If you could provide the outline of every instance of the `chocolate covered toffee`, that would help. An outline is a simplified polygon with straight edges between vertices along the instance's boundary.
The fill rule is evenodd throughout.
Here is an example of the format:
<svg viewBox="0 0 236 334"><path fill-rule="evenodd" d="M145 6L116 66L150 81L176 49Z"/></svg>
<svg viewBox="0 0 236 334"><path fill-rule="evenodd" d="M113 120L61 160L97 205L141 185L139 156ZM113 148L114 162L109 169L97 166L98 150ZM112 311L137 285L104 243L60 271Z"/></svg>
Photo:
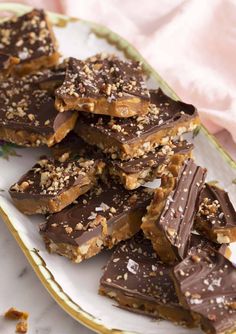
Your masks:
<svg viewBox="0 0 236 334"><path fill-rule="evenodd" d="M236 268L224 256L208 246L204 247L197 247L191 250L191 254L189 255L173 269L173 277L177 292L180 302L183 306L191 311L192 315L201 326L204 331L209 334L224 334L235 333L236 329Z"/></svg>
<svg viewBox="0 0 236 334"><path fill-rule="evenodd" d="M91 57L84 61L73 58L70 58L67 69L65 79L61 87L56 90L56 106L59 111L73 110L86 111L90 113L107 115L119 117L127 117L145 114L148 112L149 98L149 93L146 87L143 79L141 66L138 62L128 61L124 61L113 55L107 56L102 54Z"/></svg>
<svg viewBox="0 0 236 334"><path fill-rule="evenodd" d="M127 191L121 186L114 183L109 184L101 184L94 188L89 192L78 198L76 202L58 213L50 216L45 224L41 228L41 232L47 247L50 252L57 253L67 257L73 261L78 263L97 254L105 247L111 248L120 241L125 240L131 237L139 231L142 217L145 213L147 205L151 198L151 190L144 188L132 191Z"/></svg>
<svg viewBox="0 0 236 334"><path fill-rule="evenodd" d="M24 175L20 179L18 182L11 186L10 190L10 194L17 208L25 214L47 213L58 212L70 204L79 196L83 194L91 188L96 182L97 176L101 175L104 167L104 163L98 160L79 159L71 160L61 163L46 158L42 158Z"/></svg>
<svg viewBox="0 0 236 334"><path fill-rule="evenodd" d="M230 200L227 192L220 188L209 184L205 184L200 196L199 202L200 204L198 212L196 216L195 222L195 226L198 231L205 236L211 240L220 244L230 243L236 241L236 212Z"/></svg>
<svg viewBox="0 0 236 334"><path fill-rule="evenodd" d="M111 118L107 116L101 116L89 114L80 115L75 131L80 136L87 142L92 145L96 145L106 153L110 154L113 159L127 160L132 158L139 157L151 151L158 146L167 144L177 136L189 131L193 131L199 123L198 114L194 106L179 101L175 101L167 96L160 89L151 91L150 90L151 100L149 107L149 114L136 117L131 117L127 119L117 118Z"/></svg>
<svg viewBox="0 0 236 334"><path fill-rule="evenodd" d="M204 184L206 174L206 170L196 165L192 159L184 160L184 156L176 156L171 161L168 167L169 174L163 176L162 179L161 187L156 189L151 203L147 210L147 215L143 218L142 229L147 238L151 239L154 248L162 260L167 263L173 263L185 257L188 249L190 236L196 212L196 202L199 194Z"/></svg>
<svg viewBox="0 0 236 334"><path fill-rule="evenodd" d="M152 247L151 241L145 238L141 232L132 238L118 245L112 255L106 267L103 275L100 281L100 286L99 290L100 294L113 298L118 302L120 306L134 312L153 316L157 318L161 317L179 324L191 327L195 325L193 318L188 310L180 305L175 290L173 282L170 276L172 267L163 263L155 252Z"/></svg>
<svg viewBox="0 0 236 334"><path fill-rule="evenodd" d="M38 70L40 68L53 66L58 62L59 56L57 49L56 41L50 24L44 11L35 9L30 12L18 17L14 17L9 20L4 21L0 23L0 52L19 59L19 63L14 67L14 71L20 74L24 74Z"/></svg>
<svg viewBox="0 0 236 334"><path fill-rule="evenodd" d="M2 139L19 145L28 146L38 146L45 145L50 146L62 140L70 130L74 127L77 117L77 113L72 111L65 113L58 113L54 106L54 99L48 91L40 88L40 84L46 83L49 79L49 73L44 72L33 75L28 75L18 79L11 77L1 81L0 92L0 139ZM52 80L52 73L50 70L51 76Z"/></svg>

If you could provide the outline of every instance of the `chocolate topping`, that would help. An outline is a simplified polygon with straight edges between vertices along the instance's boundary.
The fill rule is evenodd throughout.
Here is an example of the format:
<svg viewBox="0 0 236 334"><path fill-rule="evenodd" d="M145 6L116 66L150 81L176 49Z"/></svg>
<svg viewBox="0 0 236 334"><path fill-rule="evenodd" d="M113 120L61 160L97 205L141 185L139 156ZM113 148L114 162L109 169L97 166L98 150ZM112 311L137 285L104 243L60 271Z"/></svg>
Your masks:
<svg viewBox="0 0 236 334"><path fill-rule="evenodd" d="M236 240L236 212L229 198L228 193L221 189L215 186L206 183L200 195L199 201L200 205L199 210L196 217L196 228L202 233L211 239L215 239L213 240L220 243L225 243L231 242ZM235 229L235 238L229 231ZM217 233L221 233L221 235L217 237ZM228 233L228 237L226 236Z"/></svg>
<svg viewBox="0 0 236 334"><path fill-rule="evenodd" d="M173 251L179 259L183 259L188 251L190 233L192 228L194 218L196 211L196 203L199 194L203 186L206 174L206 170L196 165L192 159L188 159L180 170L176 182L174 190L170 194L167 199L163 210L157 222L156 223L160 229L164 232L166 238L170 244Z"/></svg>
<svg viewBox="0 0 236 334"><path fill-rule="evenodd" d="M126 161L114 160L110 161L111 165L127 174L138 173L145 169L150 167L154 168L159 165L168 162L168 158L176 153L183 154L190 152L193 148L193 144L191 144L186 141L177 141L179 142L174 142L169 145L164 145L166 146L159 147L154 151L150 152L139 158L134 158Z"/></svg>
<svg viewBox="0 0 236 334"><path fill-rule="evenodd" d="M139 138L145 138L161 129L166 128L173 127L178 123L197 118L198 114L194 106L178 101L173 100L163 93L161 89L150 91L151 99L151 103L149 109L149 113L146 115L135 117L131 117L127 119L119 118L112 118L108 116L101 116L85 113L82 114L77 124L76 131L79 135L81 127L88 126L97 131L106 135L108 140L112 139L122 144L134 142Z"/></svg>
<svg viewBox="0 0 236 334"><path fill-rule="evenodd" d="M107 161L108 164L112 166L117 170L119 170L127 174L137 173L141 172L146 168L152 167L153 168L163 163L167 163L169 157L176 153L183 154L190 152L193 148L193 144L189 143L186 141L179 141L171 143L162 147L157 148L155 151L150 152L139 158L134 158L126 161L116 160L111 160L100 150L94 146L88 144L76 135L75 133L71 132L63 141L59 143L52 147L52 151L55 158L59 159L65 155L66 153L68 157L82 156L83 157L91 157L95 156Z"/></svg>
<svg viewBox="0 0 236 334"><path fill-rule="evenodd" d="M89 97L96 98L100 96L106 97L108 102L111 102L117 99L124 98L132 95L141 97L143 99L149 99L149 94L145 86L142 75L142 70L139 62L128 61L124 61L112 55L105 56L101 54L88 58L86 61L78 60L74 58L70 58L64 83L56 92L56 96L63 99L64 98L78 97L85 98Z"/></svg>
<svg viewBox="0 0 236 334"><path fill-rule="evenodd" d="M48 56L53 54L56 50L53 36L48 25L46 15L44 11L35 9L19 17L14 17L11 19L0 23L0 52L14 56L20 59L20 63L25 63L43 56Z"/></svg>
<svg viewBox="0 0 236 334"><path fill-rule="evenodd" d="M118 245L112 255L106 267L103 275L100 281L101 286L111 287L113 291L119 290L123 291L125 295L139 298L161 304L176 306L179 304L172 279L170 277L171 267L163 263L153 249L150 240L144 238L142 233L140 232L132 238Z"/></svg>
<svg viewBox="0 0 236 334"><path fill-rule="evenodd" d="M41 232L42 234L56 243L67 243L80 246L81 245L93 237L102 235L103 223L107 224L108 229L112 229L112 225L123 219L131 212L141 212L145 213L145 209L151 197L150 190L143 188L133 191L127 191L122 186L114 184L108 185L103 184L94 188L87 193L79 197L75 203L69 206L60 212L56 214L51 215L45 224L41 228ZM68 233L68 226L70 229L70 233Z"/></svg>
<svg viewBox="0 0 236 334"><path fill-rule="evenodd" d="M183 261L174 268L173 275L176 287L180 300L183 305L199 315L202 328L208 333L230 333L235 331L236 325L236 270L230 261L216 251L208 247L200 248L198 247L191 251L191 255L187 256Z"/></svg>
<svg viewBox="0 0 236 334"><path fill-rule="evenodd" d="M48 135L52 134L67 120L73 115L73 112L63 113L58 113L54 106L54 100L46 90L40 89L38 85L40 80L44 76L44 72L39 72L34 75L28 75L20 79L18 79L11 77L1 82L0 95L0 125L10 129L21 130L25 130L38 133L44 135Z"/></svg>
<svg viewBox="0 0 236 334"><path fill-rule="evenodd" d="M27 198L34 198L54 197L60 195L60 194L73 186L79 185L83 186L90 183L89 175L94 172L95 169L98 162L93 160L87 160L82 158L77 160L70 160L63 163L53 161L46 158L42 158L24 175L20 179L17 183L11 186L10 193L14 198L22 199Z"/></svg>

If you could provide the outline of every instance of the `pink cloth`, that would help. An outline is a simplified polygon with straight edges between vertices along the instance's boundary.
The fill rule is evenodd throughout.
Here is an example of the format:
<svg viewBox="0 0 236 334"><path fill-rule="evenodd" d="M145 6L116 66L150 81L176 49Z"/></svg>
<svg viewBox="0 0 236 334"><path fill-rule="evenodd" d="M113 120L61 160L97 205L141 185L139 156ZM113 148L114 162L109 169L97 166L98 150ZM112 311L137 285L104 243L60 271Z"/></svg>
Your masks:
<svg viewBox="0 0 236 334"><path fill-rule="evenodd" d="M128 0L124 1L116 0L56 0L52 1L30 0L29 4L52 10L63 12L69 15L102 23L117 32L131 42L171 86L182 99L196 105L200 112L202 120L213 133L225 128L228 130L236 142L236 68L235 64L236 58L236 0L210 0L206 1L192 0Z"/></svg>

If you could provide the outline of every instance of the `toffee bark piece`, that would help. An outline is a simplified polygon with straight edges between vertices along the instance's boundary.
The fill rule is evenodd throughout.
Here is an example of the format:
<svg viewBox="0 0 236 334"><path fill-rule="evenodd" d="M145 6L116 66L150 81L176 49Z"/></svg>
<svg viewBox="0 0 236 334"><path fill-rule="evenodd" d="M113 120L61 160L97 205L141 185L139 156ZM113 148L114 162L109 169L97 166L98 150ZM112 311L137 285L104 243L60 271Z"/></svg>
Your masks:
<svg viewBox="0 0 236 334"><path fill-rule="evenodd" d="M50 24L44 11L35 9L30 12L18 17L14 17L4 22L0 23L0 52L19 59L19 63L14 69L16 73L25 74L32 72L44 67L50 67L56 64L59 58L59 54L57 51L57 44Z"/></svg>
<svg viewBox="0 0 236 334"><path fill-rule="evenodd" d="M85 142L79 137L75 133L71 132L63 141L51 148L52 153L55 159L63 161L71 157L79 156L88 157L95 157L103 159L106 163L109 174L112 178L123 185L126 189L131 190L135 189L142 185L146 182L151 181L157 178L160 178L165 171L167 165L174 154L183 154L186 158L191 157L193 145L185 141L174 142L159 148L154 151L150 152L139 158L131 159L127 161L115 160L111 160L107 155L103 154L101 150L95 146L90 145Z"/></svg>
<svg viewBox="0 0 236 334"><path fill-rule="evenodd" d="M76 198L89 190L96 182L97 177L102 174L104 166L103 162L96 160L88 160L83 158L76 160L69 160L63 163L53 161L46 158L41 158L27 173L21 177L19 181L10 187L10 194L15 205L20 211L26 214L49 213L58 212L73 202Z"/></svg>
<svg viewBox="0 0 236 334"><path fill-rule="evenodd" d="M19 63L19 59L15 57L9 56L11 55L5 54L0 52L0 79L2 79L2 77L8 76L12 71L15 65Z"/></svg>
<svg viewBox="0 0 236 334"><path fill-rule="evenodd" d="M144 238L142 233L138 233L132 238L118 245L112 255L106 267L103 275L100 281L99 293L115 299L121 307L137 313L141 313L158 318L161 317L175 323L191 327L195 325L192 317L189 311L180 305L175 290L173 282L170 276L172 267L163 263L153 249L150 240Z"/></svg>
<svg viewBox="0 0 236 334"><path fill-rule="evenodd" d="M193 145L185 141L174 142L156 149L156 150L148 153L141 157L128 160L129 161L111 160L109 163L109 171L110 175L121 183L126 189L131 190L137 188L146 182L151 181L162 176L165 171L168 164L171 158L176 154L182 154L186 159L190 157L193 149Z"/></svg>
<svg viewBox="0 0 236 334"><path fill-rule="evenodd" d="M184 258L188 251L190 235L193 224L196 211L196 203L200 192L204 184L206 174L206 170L196 165L191 158L183 162L185 156L175 155L172 159L167 169L169 175L163 175L161 185L161 187L156 189L151 203L147 209L147 213L143 220L141 227L147 238L151 239L154 248L162 260L167 263L173 263Z"/></svg>
<svg viewBox="0 0 236 334"><path fill-rule="evenodd" d="M134 191L128 191L118 184L113 183L109 185L105 184L99 185L79 198L75 203L56 214L51 215L45 224L41 225L41 233L44 239L48 251L52 253L57 253L66 257L73 261L78 263L97 254L105 247L111 248L118 243L131 237L139 231L142 217L146 211L146 207L151 198L151 190L146 188L140 188Z"/></svg>
<svg viewBox="0 0 236 334"><path fill-rule="evenodd" d="M187 256L182 262L174 267L173 276L177 294L179 298L180 303L191 311L193 316L207 334L212 334L235 333L236 329L236 268L225 257L215 250L209 247L200 248L198 247L191 251L191 255Z"/></svg>
<svg viewBox="0 0 236 334"><path fill-rule="evenodd" d="M179 101L175 101L167 96L160 89L150 91L151 99L151 103L149 106L149 113L146 115L125 119L117 118L111 118L107 116L90 115L86 114L81 115L74 131L91 145L95 145L102 149L104 153L109 153L113 159L117 159L126 160L141 156L151 151L155 148L161 145L166 145L176 137L186 132L193 131L198 125L200 121L196 110L194 106Z"/></svg>
<svg viewBox="0 0 236 334"><path fill-rule="evenodd" d="M199 202L200 204L198 212L195 219L195 226L198 231L209 239L220 244L235 242L236 240L236 212L230 200L227 192L220 188L206 183L200 195Z"/></svg>
<svg viewBox="0 0 236 334"><path fill-rule="evenodd" d="M84 61L70 58L67 69L65 80L62 85L56 91L56 99L55 104L57 109L62 112L68 110L74 110L85 111L90 113L107 115L121 117L127 117L145 114L148 112L149 98L149 92L145 86L140 63L131 61L124 61L112 55L105 57L98 55Z"/></svg>
<svg viewBox="0 0 236 334"><path fill-rule="evenodd" d="M54 106L54 99L47 91L39 88L39 81L44 77L39 73L35 75L28 75L22 78L18 79L11 77L1 82L0 93L0 139L2 139L19 145L28 146L37 146L46 145L51 146L56 143L61 141L74 126L77 118L77 113L71 111L67 113L58 113Z"/></svg>

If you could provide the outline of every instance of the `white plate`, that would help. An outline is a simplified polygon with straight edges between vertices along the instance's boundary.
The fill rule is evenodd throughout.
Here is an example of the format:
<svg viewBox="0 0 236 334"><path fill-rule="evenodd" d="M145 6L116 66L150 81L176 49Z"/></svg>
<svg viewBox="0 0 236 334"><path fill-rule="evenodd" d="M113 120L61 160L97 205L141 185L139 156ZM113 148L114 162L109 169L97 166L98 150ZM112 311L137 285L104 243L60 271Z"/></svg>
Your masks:
<svg viewBox="0 0 236 334"><path fill-rule="evenodd" d="M38 223L44 220L40 217L28 217L21 214L12 204L8 194L8 188L14 182L29 168L33 165L35 161L42 153L42 149L14 149L10 146L6 145L0 148L0 169L1 173L0 182L0 213L24 253L43 284L48 290L56 301L74 318L98 332L105 333L114 333L164 334L169 333L173 334L200 333L199 329L191 330L182 328L165 321L155 321L147 317L133 314L113 306L115 302L107 298L99 296L97 292L103 268L110 254L105 252L81 264L73 264L63 257L48 254L45 250L44 244L38 232ZM134 59L143 60L145 69L150 75L149 86L154 88L160 86L166 93L175 98L177 97L173 92L151 67L146 63L135 49L124 40L106 28L89 22L72 20L64 16L56 14L50 14L53 22L58 25L54 28L60 47L60 52L65 56L73 56L81 59L102 51L111 52ZM203 127L194 141L196 148L194 152L198 163L208 168L208 180L218 180L220 185L229 191L232 200L236 200L236 165L207 132ZM0 4L0 11L7 10L19 14L29 11L29 7L17 4ZM15 153L20 156L8 156Z"/></svg>

